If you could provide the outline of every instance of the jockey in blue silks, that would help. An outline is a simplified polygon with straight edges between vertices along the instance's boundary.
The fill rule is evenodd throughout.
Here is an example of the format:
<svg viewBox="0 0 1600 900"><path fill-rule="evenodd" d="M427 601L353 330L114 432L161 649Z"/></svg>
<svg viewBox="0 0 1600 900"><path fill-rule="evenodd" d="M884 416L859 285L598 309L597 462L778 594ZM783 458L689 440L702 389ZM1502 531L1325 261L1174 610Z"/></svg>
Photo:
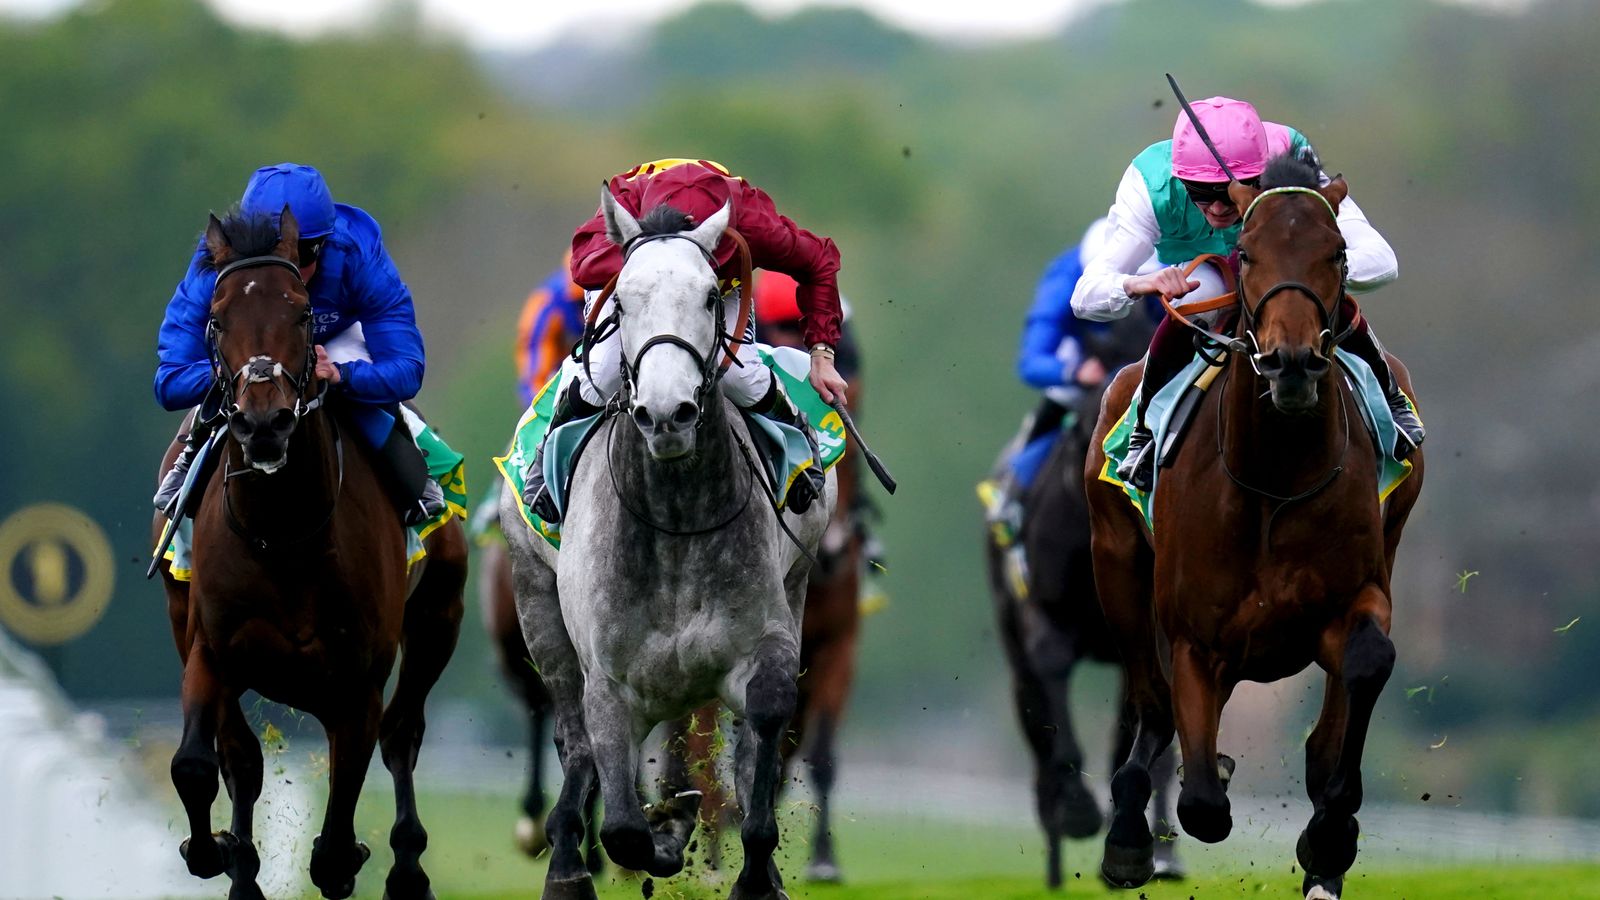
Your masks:
<svg viewBox="0 0 1600 900"><path fill-rule="evenodd" d="M439 486L430 476L399 408L419 392L425 369L424 345L415 321L412 297L383 244L380 227L370 214L354 206L334 202L322 175L311 166L283 163L259 168L248 181L239 205L242 213L268 215L276 222L287 204L300 227L299 262L312 310L317 373L376 456L379 467L407 524L421 524L446 509ZM154 394L164 409L175 411L199 406L186 447L164 479L155 504L165 510L179 489L196 449L209 434L217 412L206 335L217 272L203 264L207 248L199 241L186 273L169 302L159 334Z"/></svg>

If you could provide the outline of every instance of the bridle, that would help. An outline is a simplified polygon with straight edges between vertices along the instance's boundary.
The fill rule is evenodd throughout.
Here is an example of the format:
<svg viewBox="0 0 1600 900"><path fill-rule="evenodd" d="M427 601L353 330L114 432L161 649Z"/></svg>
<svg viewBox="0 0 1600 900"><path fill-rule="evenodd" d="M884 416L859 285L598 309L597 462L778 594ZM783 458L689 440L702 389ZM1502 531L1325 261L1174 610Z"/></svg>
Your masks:
<svg viewBox="0 0 1600 900"><path fill-rule="evenodd" d="M206 330L207 349L212 363L214 382L223 397L223 405L217 416L226 418L240 411L236 390L243 378L243 390L256 383L272 383L286 399L290 396L277 379L284 378L294 389L292 412L296 426L303 417L322 406L327 394L327 382L322 383L316 396L308 401L305 396L316 367L312 317L308 314L305 321L306 358L298 376L289 373L281 363L266 355L253 355L236 371L230 373L220 347L221 328L213 317L208 319ZM342 489L344 466L341 437L336 424L329 420L333 426L337 473L335 487L328 509L316 527L296 537L284 540L271 540L252 534L234 513L227 485L235 478L254 473L254 469L233 471L228 456L224 454L223 493L224 516L231 530L250 545L261 551L281 550L306 542L322 532L331 521ZM229 263L217 271L214 294L226 277L241 270L265 266L278 266L289 269L304 288L300 266L283 257L269 255L243 258Z"/></svg>
<svg viewBox="0 0 1600 900"><path fill-rule="evenodd" d="M315 367L312 317L308 314L305 321L306 355L299 376L289 373L281 363L267 355L253 355L236 371L230 373L220 348L221 328L214 317L208 319L206 329L207 350L212 362L214 382L223 397L223 406L219 415L226 417L240 411L238 397L241 379L243 390L256 383L272 383L287 400L290 395L276 379L283 378L294 388L292 413L296 422L323 404L328 385L323 383L317 395L307 402L306 395ZM229 263L218 271L215 284L220 287L224 278L241 270L265 266L278 266L289 269L299 282L302 272L296 264L283 257L268 255L243 258Z"/></svg>
<svg viewBox="0 0 1600 900"><path fill-rule="evenodd" d="M1197 257L1184 271L1186 278L1200 263L1216 261L1230 292L1198 304L1186 304L1185 308L1193 314L1234 306L1239 308L1242 337L1230 337L1216 333L1190 320L1172 304L1170 296L1163 294L1160 299L1170 317L1199 334L1206 342L1229 352L1246 354L1256 374L1261 375L1260 364L1263 358L1256 329L1268 303L1280 296L1297 292L1316 306L1322 327L1319 333L1319 353L1325 358L1360 325L1359 312L1344 330L1334 333L1340 308L1348 294L1344 286L1348 276L1347 252L1341 247L1339 258L1341 271L1338 302L1327 304L1318 292L1303 282L1291 280L1278 281L1269 288L1252 304L1246 293L1242 279L1235 282L1231 268L1222 257L1210 253ZM1337 225L1337 216L1332 204L1319 192L1309 187L1288 186L1266 189L1254 198L1240 219L1245 224L1261 202L1270 195L1307 194L1315 197L1325 206Z"/></svg>
<svg viewBox="0 0 1600 900"><path fill-rule="evenodd" d="M751 283L753 264L747 241L731 225L723 233L734 240L739 255L740 271L738 286L740 307L735 323L736 334L728 330L722 313L725 296L715 286L707 302L707 310L713 318L714 338L709 352L704 353L689 341L675 334L660 334L650 337L638 350L630 361L625 355L621 362L623 384L621 397L630 397L637 383L639 369L645 354L655 347L664 345L675 346L690 354L701 377L694 394L696 408L703 408L705 398L731 365L743 365L737 358L737 346L749 342L743 335L753 307ZM599 312L615 292L621 271L607 282L594 301L586 318L583 339L576 350L581 353L586 376L594 383L589 361L591 348L619 330L623 311L620 304L613 304L613 311L602 319ZM683 232L636 236L623 247L624 264L639 247L652 242L677 239L689 241L700 253L715 273L715 255ZM695 428L699 428L704 418L697 418ZM723 351L723 357L718 364L718 350Z"/></svg>

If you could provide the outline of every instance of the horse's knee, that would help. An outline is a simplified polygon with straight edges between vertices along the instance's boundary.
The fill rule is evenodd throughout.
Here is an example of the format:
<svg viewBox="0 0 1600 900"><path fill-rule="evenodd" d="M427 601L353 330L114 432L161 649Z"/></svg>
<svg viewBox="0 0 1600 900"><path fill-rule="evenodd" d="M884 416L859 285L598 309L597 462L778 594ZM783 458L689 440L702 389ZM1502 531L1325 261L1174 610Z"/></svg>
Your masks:
<svg viewBox="0 0 1600 900"><path fill-rule="evenodd" d="M746 685L745 714L751 726L758 734L769 735L782 730L793 716L798 704L798 688L794 679L780 665L766 665L760 667Z"/></svg>
<svg viewBox="0 0 1600 900"><path fill-rule="evenodd" d="M186 802L193 798L209 804L209 798L214 798L217 791L220 772L219 762L214 755L199 752L188 746L179 749L173 758L170 769L171 778L177 791Z"/></svg>
<svg viewBox="0 0 1600 900"><path fill-rule="evenodd" d="M1396 660L1396 651L1393 643L1372 618L1366 618L1359 623L1348 638L1343 661L1343 679L1346 689L1355 697L1374 696L1383 688L1391 674Z"/></svg>

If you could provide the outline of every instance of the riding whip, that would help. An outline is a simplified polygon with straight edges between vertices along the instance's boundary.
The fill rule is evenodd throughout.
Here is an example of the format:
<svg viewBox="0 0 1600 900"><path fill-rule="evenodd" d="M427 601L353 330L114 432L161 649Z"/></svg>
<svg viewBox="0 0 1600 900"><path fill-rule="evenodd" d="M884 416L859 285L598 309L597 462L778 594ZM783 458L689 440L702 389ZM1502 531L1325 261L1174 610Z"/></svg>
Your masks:
<svg viewBox="0 0 1600 900"><path fill-rule="evenodd" d="M1193 125L1197 134L1208 149L1231 180L1239 181L1228 166L1172 75L1167 72L1166 77L1172 90L1185 113Z"/></svg>
<svg viewBox="0 0 1600 900"><path fill-rule="evenodd" d="M871 470L885 489L892 495L896 491L897 483L886 467L866 443L845 407L842 397L837 397L830 405L839 415L850 439L859 446Z"/></svg>

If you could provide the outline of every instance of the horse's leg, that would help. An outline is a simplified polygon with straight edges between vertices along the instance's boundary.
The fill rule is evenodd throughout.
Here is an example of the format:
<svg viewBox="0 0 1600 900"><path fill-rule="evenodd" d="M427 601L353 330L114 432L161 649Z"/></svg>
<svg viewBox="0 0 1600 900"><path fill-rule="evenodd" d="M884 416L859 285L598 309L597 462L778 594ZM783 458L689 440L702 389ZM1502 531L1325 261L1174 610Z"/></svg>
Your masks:
<svg viewBox="0 0 1600 900"><path fill-rule="evenodd" d="M394 861L386 879L386 895L393 900L431 897L430 881L419 860L427 845L427 834L418 815L413 777L425 729L425 700L454 651L463 614L462 592L466 576L466 548L458 526L451 525L435 533L441 543L431 548L422 578L406 603L403 626L401 665L394 693L384 713L380 729L380 751L394 785L396 817L389 837Z"/></svg>
<svg viewBox="0 0 1600 900"><path fill-rule="evenodd" d="M329 708L323 721L329 744L329 793L321 832L314 840L309 869L311 879L327 900L341 900L353 893L357 873L370 856L370 849L356 838L353 821L356 805L378 737L382 710L380 685L368 686L361 696Z"/></svg>
<svg viewBox="0 0 1600 900"><path fill-rule="evenodd" d="M1218 767L1216 740L1226 689L1218 683L1219 675L1216 667L1202 651L1185 639L1172 644L1172 699L1183 758L1184 772L1178 805L1178 816L1187 834L1207 843L1219 842L1227 837L1232 827L1230 806Z"/></svg>
<svg viewBox="0 0 1600 900"><path fill-rule="evenodd" d="M1154 874L1154 842L1145 813L1153 787L1151 767L1171 743L1174 732L1169 689L1160 666L1151 596L1152 554L1141 535L1127 521L1105 522L1096 510L1092 542L1096 582L1108 626L1123 659L1129 698L1135 712L1136 723L1128 757L1112 778L1113 817L1107 832L1101 875L1114 886L1135 887L1146 883Z"/></svg>
<svg viewBox="0 0 1600 900"><path fill-rule="evenodd" d="M1045 834L1047 887L1057 889L1062 881L1061 835L1052 814L1049 759L1052 745L1052 725L1049 720L1049 698L1041 679L1035 671L1022 646L1021 626L1014 609L1001 610L1000 623L1003 643L1012 675L1012 700L1034 763L1034 789L1037 815ZM1125 751L1113 762L1113 771L1126 755ZM1014 602L1003 596L1000 602L1014 606Z"/></svg>
<svg viewBox="0 0 1600 900"><path fill-rule="evenodd" d="M836 579L821 590L838 590L850 608L846 627L831 631L815 640L809 659L802 662L810 685L802 687L799 717L806 732L804 755L817 805L817 817L813 839L812 857L806 873L809 880L832 883L842 881L842 874L835 858L831 821L831 800L837 774L836 738L853 678L858 633L858 579L852 576ZM857 558L851 553L846 564L854 567Z"/></svg>
<svg viewBox="0 0 1600 900"><path fill-rule="evenodd" d="M1355 817L1363 798L1360 764L1374 706L1393 669L1396 649L1388 636L1390 600L1384 589L1370 584L1361 590L1345 619L1324 632L1320 661L1331 678L1338 678L1345 697L1335 697L1331 713L1326 704L1322 723L1329 726L1315 748L1320 752L1308 755L1308 776L1315 764L1319 780L1326 771L1319 795L1313 794L1314 813L1297 846L1297 857L1306 874L1305 887L1307 891L1329 883L1337 884L1356 859L1359 825ZM1333 756L1334 731L1343 731L1337 738L1337 760L1329 770L1325 762ZM1339 705L1343 705L1343 729L1338 729ZM1308 791L1315 787L1308 778Z"/></svg>
<svg viewBox="0 0 1600 900"><path fill-rule="evenodd" d="M210 811L218 790L219 762L216 746L219 710L222 704L223 688L213 668L208 648L202 636L190 644L182 685L182 702L184 718L182 737L171 764L171 776L189 819L190 835L179 847L190 873L202 878L214 877L229 868L235 839L229 832L212 833Z"/></svg>
<svg viewBox="0 0 1600 900"><path fill-rule="evenodd" d="M1176 852L1177 833L1172 803L1172 786L1175 779L1176 758L1171 748L1158 756L1151 769L1153 789L1153 805L1150 812L1151 828L1157 842L1154 847L1154 879L1180 879L1185 874ZM1126 760L1132 749L1137 717L1128 693L1127 678L1124 674L1120 680L1119 717L1114 729L1114 739L1109 771L1116 772Z"/></svg>
<svg viewBox="0 0 1600 900"><path fill-rule="evenodd" d="M797 706L798 648L781 636L769 635L757 648L741 698L725 698L731 706L742 713L745 719L737 755L737 795L745 817L740 831L745 854L743 867L730 895L730 900L769 900L786 897L773 855L780 837L774 809L782 774L778 748Z"/></svg>
<svg viewBox="0 0 1600 900"><path fill-rule="evenodd" d="M699 791L702 797L699 813L701 859L706 869L717 870L721 864L721 833L730 823L727 797L721 781L717 742L721 704L712 701L672 724L668 733L668 745L662 795L666 799L685 791Z"/></svg>
<svg viewBox="0 0 1600 900"><path fill-rule="evenodd" d="M519 849L530 858L536 858L550 847L544 827L545 797L542 785L545 743L550 717L548 701L541 703L524 699L528 716L528 749L529 755L528 778L521 803L522 815L515 825L515 841Z"/></svg>
<svg viewBox="0 0 1600 900"><path fill-rule="evenodd" d="M671 877L683 869L685 848L696 823L700 797L698 793L680 795L655 804L648 818L642 808L636 779L639 768L639 747L652 725L641 721L610 685L599 679L584 685L584 718L593 750L605 807L600 839L612 861L625 868L642 870L661 878Z"/></svg>
<svg viewBox="0 0 1600 900"><path fill-rule="evenodd" d="M263 757L259 740L251 729L238 701L234 698L222 704L219 739L223 778L233 805L232 833L237 840L228 871L232 883L228 900L258 900L264 896L255 881L260 867L259 855L253 843L253 808L261 793L264 771Z"/></svg>

